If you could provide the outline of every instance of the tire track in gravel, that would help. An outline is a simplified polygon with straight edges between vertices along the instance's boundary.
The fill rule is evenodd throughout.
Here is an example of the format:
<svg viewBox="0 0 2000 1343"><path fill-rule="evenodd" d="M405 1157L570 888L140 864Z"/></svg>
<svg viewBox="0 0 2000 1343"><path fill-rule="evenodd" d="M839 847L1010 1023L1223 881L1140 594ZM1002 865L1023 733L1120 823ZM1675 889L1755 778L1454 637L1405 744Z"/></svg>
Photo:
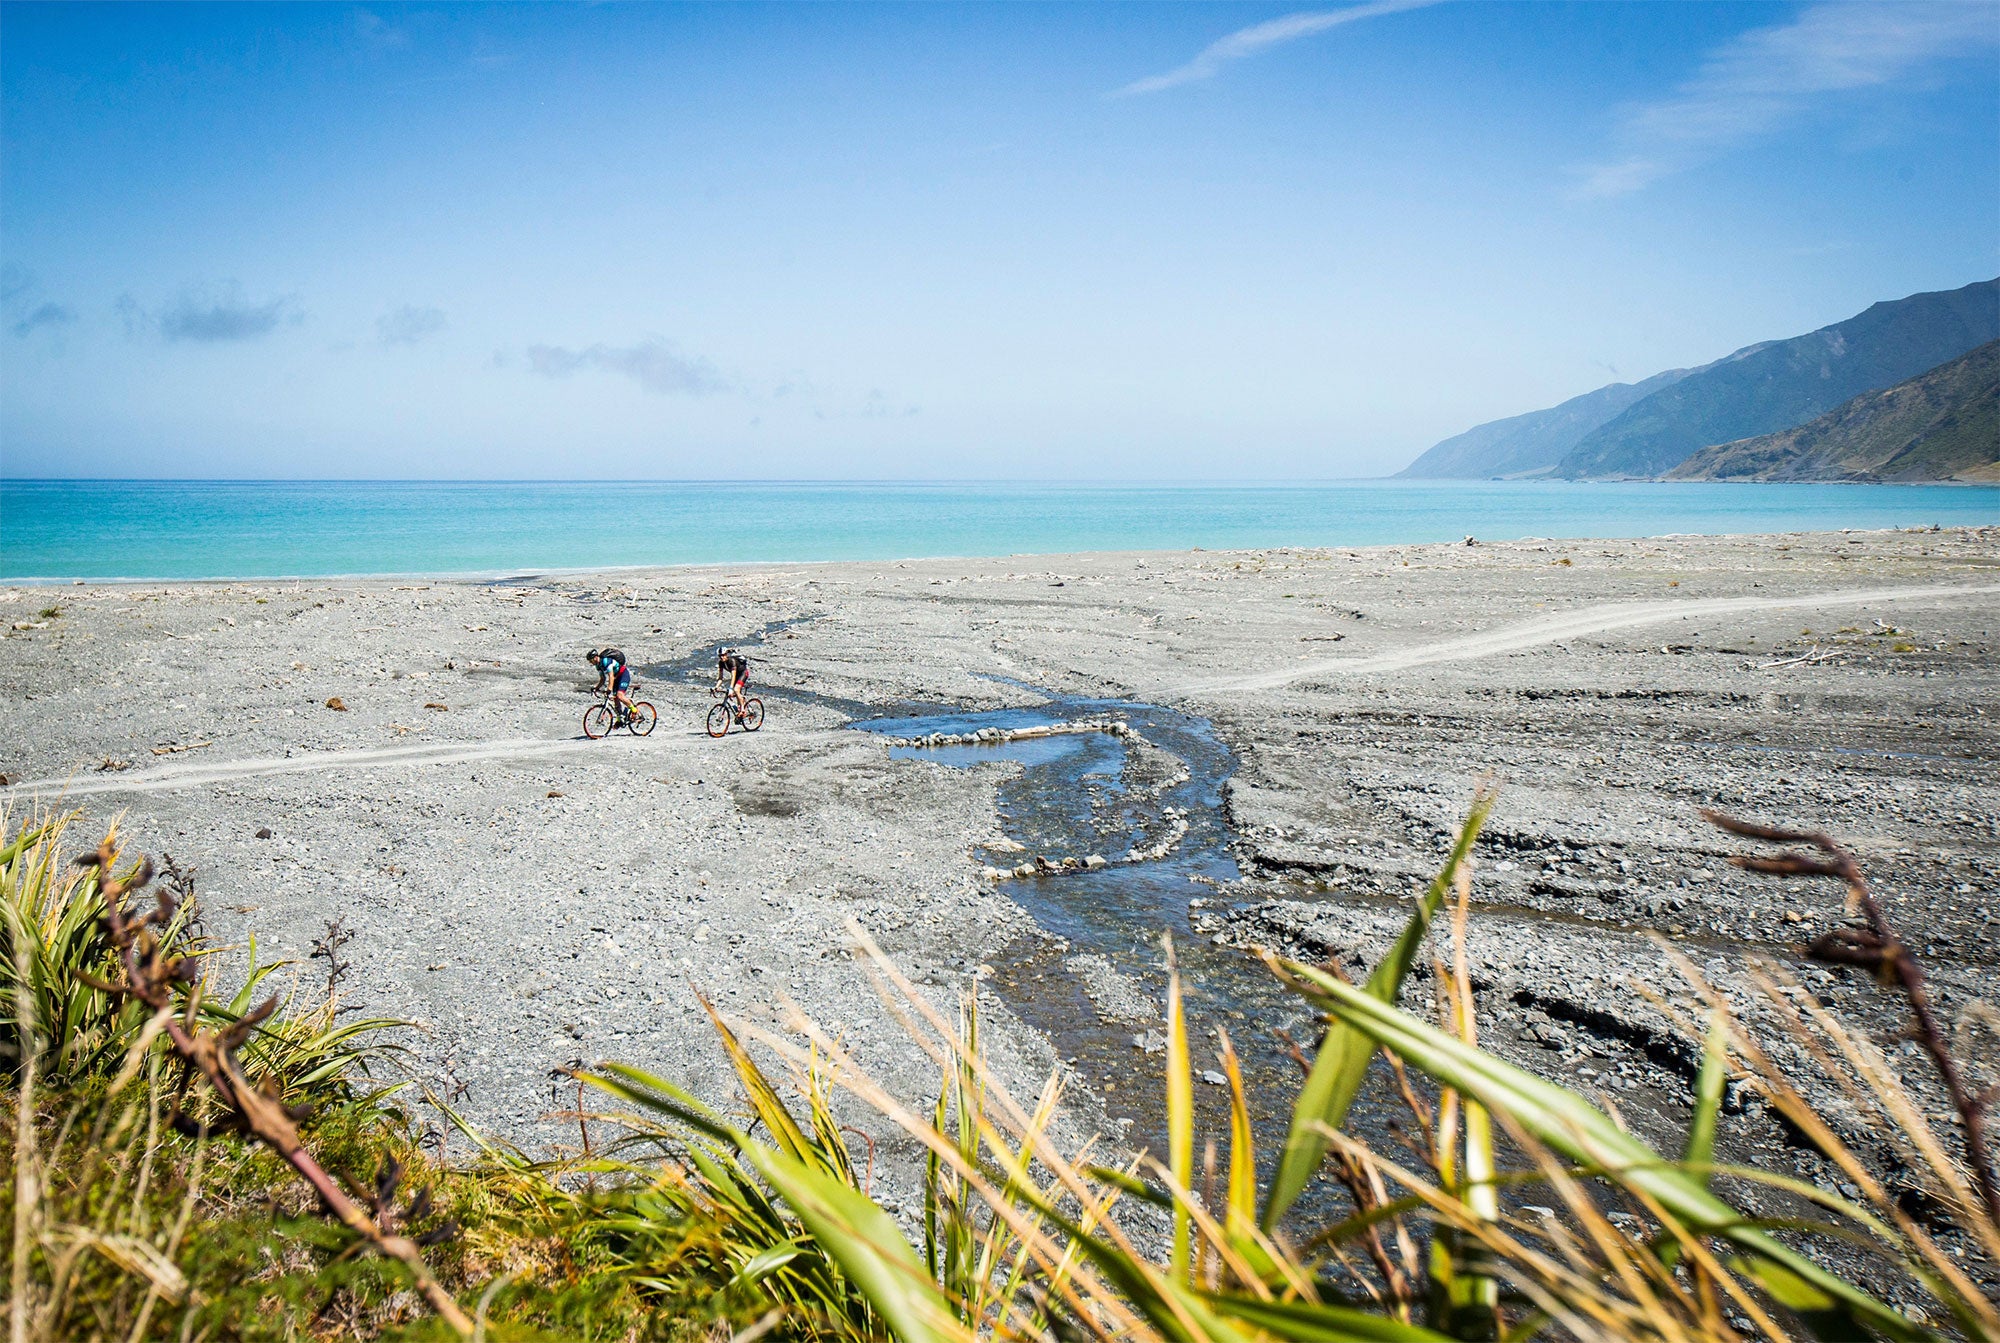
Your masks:
<svg viewBox="0 0 2000 1343"><path fill-rule="evenodd" d="M1834 590L1791 596L1678 599L1600 604L1575 611L1537 618L1493 630L1369 656L1327 659L1238 678L1212 680L1173 688L1167 695L1195 695L1270 690L1316 675L1336 674L1344 676L1404 671L1424 665L1469 660L1518 651L1573 638L1681 619L1790 608L1813 608L1883 602L1928 604L1943 600L2000 593L2000 583L1968 586L1940 585Z"/></svg>
<svg viewBox="0 0 2000 1343"><path fill-rule="evenodd" d="M0 799L44 793L65 798L112 793L148 793L259 777L333 770L472 763L487 760L550 755L585 749L635 749L637 741L589 741L581 738L519 739L365 748L305 753L286 757L254 757L226 761L179 764L103 778L50 778L24 781L0 790Z"/></svg>
<svg viewBox="0 0 2000 1343"><path fill-rule="evenodd" d="M1889 601L1926 604L1968 597L2000 594L2000 583L1968 586L1938 585L1835 590L1792 596L1679 599L1601 604L1575 611L1537 618L1490 631L1363 657L1322 660L1244 677L1185 684L1162 692L1161 698L1268 690L1316 675L1379 674L1524 650L1572 638L1693 617L1790 608L1815 608ZM38 795L73 797L107 794L142 794L244 779L334 769L368 769L449 764L560 754L585 749L636 748L636 741L594 742L568 736L380 747L171 765L104 778L57 777L23 781L0 790L0 799Z"/></svg>

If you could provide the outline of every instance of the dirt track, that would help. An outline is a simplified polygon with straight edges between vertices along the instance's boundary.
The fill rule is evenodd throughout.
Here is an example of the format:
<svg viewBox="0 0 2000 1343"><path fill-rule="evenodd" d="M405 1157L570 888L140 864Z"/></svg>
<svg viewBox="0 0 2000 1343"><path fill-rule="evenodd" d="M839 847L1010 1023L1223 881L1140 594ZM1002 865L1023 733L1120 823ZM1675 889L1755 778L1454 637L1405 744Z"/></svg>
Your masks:
<svg viewBox="0 0 2000 1343"><path fill-rule="evenodd" d="M1439 663L1465 661L1542 646L1565 640L1693 618L1790 609L1833 610L1848 606L1893 604L1916 607L1999 594L2000 585L1954 585L1837 590L1787 597L1748 597L1615 603L1529 621L1492 631L1370 657L1328 660L1247 677L1192 686L1187 694L1214 694L1275 689L1312 676L1379 674Z"/></svg>
<svg viewBox="0 0 2000 1343"><path fill-rule="evenodd" d="M1837 590L1787 597L1750 597L1613 603L1512 624L1491 631L1371 656L1329 659L1251 676L1193 684L1171 691L1165 698L1214 697L1271 690L1317 676L1380 675L1423 666L1488 658L1577 638L1695 618L1792 609L1834 610L1849 606L1927 607L2000 595L2000 584L1951 584L1908 587ZM585 750L638 750L637 743L616 733L606 747L575 737L506 739L481 742L393 746L159 766L104 778L72 777L23 780L0 790L0 797L60 793L68 797L145 793L257 777L338 770L467 763Z"/></svg>

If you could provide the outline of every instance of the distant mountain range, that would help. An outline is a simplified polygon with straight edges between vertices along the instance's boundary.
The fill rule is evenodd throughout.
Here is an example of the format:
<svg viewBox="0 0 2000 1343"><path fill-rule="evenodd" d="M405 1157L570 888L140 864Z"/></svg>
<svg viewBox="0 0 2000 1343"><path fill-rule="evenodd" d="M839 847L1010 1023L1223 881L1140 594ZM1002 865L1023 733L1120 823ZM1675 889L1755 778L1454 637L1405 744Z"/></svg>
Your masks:
<svg viewBox="0 0 2000 1343"><path fill-rule="evenodd" d="M1437 444L1398 475L1407 478L1429 478L1551 475L1572 478L1640 478L1662 476L1703 448L1794 429L1866 392L1881 391L1925 373L2000 337L2000 279L1873 305L1853 318L1795 338L1749 346L1701 368L1669 371L1637 384L1614 384L1548 409L1485 424Z"/></svg>
<svg viewBox="0 0 2000 1343"><path fill-rule="evenodd" d="M1670 480L1850 480L1895 482L1933 480L2000 482L2000 339L1884 391L1861 394L1820 418L1786 431L1703 448L1666 474Z"/></svg>
<svg viewBox="0 0 2000 1343"><path fill-rule="evenodd" d="M1614 383L1563 402L1555 407L1483 424L1435 445L1398 475L1402 478L1483 478L1546 475L1588 434L1617 417L1634 403L1686 376L1691 370L1671 370L1637 383Z"/></svg>

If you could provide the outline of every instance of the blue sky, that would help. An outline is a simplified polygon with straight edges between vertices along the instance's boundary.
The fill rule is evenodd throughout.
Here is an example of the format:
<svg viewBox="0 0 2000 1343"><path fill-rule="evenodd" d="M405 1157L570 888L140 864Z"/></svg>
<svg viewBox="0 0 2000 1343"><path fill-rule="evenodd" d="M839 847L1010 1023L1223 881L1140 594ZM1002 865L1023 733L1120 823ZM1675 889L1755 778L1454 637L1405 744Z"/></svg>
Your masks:
<svg viewBox="0 0 2000 1343"><path fill-rule="evenodd" d="M1468 425L1842 319L1876 301L2000 274L2000 4L1412 3L1353 5L296 5L0 6L0 470L10 475L326 477L1309 478L1383 474Z"/></svg>

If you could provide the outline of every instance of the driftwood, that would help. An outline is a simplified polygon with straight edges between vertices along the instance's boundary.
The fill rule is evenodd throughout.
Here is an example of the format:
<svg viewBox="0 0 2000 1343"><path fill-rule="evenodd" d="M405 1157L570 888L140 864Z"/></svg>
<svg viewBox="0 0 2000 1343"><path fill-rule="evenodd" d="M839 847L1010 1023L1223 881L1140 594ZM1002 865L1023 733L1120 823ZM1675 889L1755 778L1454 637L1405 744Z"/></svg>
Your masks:
<svg viewBox="0 0 2000 1343"><path fill-rule="evenodd" d="M1836 649L1823 650L1816 645L1807 653L1796 657L1759 664L1760 669L1772 669L1804 664L1814 665L1825 662L1841 655L1842 650Z"/></svg>

